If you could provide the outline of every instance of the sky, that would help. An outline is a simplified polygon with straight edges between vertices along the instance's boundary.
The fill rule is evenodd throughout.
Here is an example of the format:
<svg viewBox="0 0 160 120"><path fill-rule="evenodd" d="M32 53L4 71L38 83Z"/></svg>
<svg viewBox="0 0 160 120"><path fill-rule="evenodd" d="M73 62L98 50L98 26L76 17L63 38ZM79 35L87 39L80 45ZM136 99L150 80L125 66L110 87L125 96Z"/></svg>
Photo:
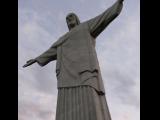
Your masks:
<svg viewBox="0 0 160 120"><path fill-rule="evenodd" d="M33 58L33 59L38 56L46 50L60 37L68 31L68 30L65 18L69 12L74 12L79 16L81 23L100 14L113 4L116 0L53 0L18 0L18 120L55 120L57 97L57 81L55 71L55 67L56 61L51 62L42 68L38 64L34 64L31 66L26 68L22 68L26 61ZM112 120L140 120L140 0L124 0L124 5L121 13L101 34L96 40L96 49L106 92L106 97L109 108L111 114Z"/></svg>

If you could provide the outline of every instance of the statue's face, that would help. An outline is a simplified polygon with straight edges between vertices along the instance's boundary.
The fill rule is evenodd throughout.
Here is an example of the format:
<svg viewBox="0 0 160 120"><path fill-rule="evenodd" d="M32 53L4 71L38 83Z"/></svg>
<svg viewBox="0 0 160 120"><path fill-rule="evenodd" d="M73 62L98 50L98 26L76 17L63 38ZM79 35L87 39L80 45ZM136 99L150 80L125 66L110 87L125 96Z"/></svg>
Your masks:
<svg viewBox="0 0 160 120"><path fill-rule="evenodd" d="M67 24L69 29L71 29L77 25L77 23L76 16L73 14L69 14L66 18Z"/></svg>

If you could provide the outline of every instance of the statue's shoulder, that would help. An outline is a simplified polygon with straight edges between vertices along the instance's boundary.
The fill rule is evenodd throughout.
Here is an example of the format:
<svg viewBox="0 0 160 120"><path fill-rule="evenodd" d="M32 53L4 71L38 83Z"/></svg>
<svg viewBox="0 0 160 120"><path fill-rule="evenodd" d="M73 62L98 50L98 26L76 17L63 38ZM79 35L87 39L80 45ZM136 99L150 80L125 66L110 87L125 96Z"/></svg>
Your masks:
<svg viewBox="0 0 160 120"><path fill-rule="evenodd" d="M62 40L68 39L70 32L69 30L68 32L67 32L60 37L59 40L64 41Z"/></svg>
<svg viewBox="0 0 160 120"><path fill-rule="evenodd" d="M65 41L66 40L67 40L69 36L69 32L66 33L60 37L59 38L53 45L53 47L57 47L64 43Z"/></svg>

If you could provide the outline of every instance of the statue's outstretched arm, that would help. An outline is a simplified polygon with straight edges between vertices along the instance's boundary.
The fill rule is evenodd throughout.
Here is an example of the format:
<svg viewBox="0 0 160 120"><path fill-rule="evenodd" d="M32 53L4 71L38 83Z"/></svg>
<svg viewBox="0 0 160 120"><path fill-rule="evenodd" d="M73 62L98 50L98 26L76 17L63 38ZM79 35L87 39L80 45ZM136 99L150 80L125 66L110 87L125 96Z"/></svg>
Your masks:
<svg viewBox="0 0 160 120"><path fill-rule="evenodd" d="M98 16L87 21L88 23L89 29L91 34L95 39L109 24L109 23L113 21L120 13L122 9L123 5L123 0L117 0L113 5L101 14Z"/></svg>
<svg viewBox="0 0 160 120"><path fill-rule="evenodd" d="M52 47L54 46L51 47L46 51L42 54L34 59L32 59L26 62L26 64L22 67L26 67L32 65L32 64L37 62L40 66L44 66L49 63L49 62L57 59L57 51L56 47Z"/></svg>

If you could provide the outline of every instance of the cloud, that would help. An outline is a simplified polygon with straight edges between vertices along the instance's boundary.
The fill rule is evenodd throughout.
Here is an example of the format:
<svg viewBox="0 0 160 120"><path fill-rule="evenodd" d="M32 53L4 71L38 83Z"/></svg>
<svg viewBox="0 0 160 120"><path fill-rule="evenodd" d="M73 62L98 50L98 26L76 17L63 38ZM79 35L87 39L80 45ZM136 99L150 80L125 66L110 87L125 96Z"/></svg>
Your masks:
<svg viewBox="0 0 160 120"><path fill-rule="evenodd" d="M49 48L55 38L54 35L47 31L44 26L42 26L40 21L50 21L46 19L41 19L41 18L36 11L30 10L21 10L23 9L19 10L19 38L18 53L19 57L18 62L18 66L19 70L18 71L18 79L19 77L18 86L18 107L19 109L18 114L19 112L18 119L21 120L53 120L51 119L55 117L55 110L57 110L52 108L56 108L56 96L57 94L56 79L53 71L55 66L55 63L49 63L53 65L49 66L44 67L46 68L41 68L36 64L31 67L23 69L22 66L27 60L35 57Z"/></svg>
<svg viewBox="0 0 160 120"><path fill-rule="evenodd" d="M33 89L28 89L23 93L19 93L19 96L21 96L19 100L19 119L22 120L44 120L44 119L48 120L52 120L52 119L55 115L55 109L52 109L56 107L56 101L55 103L56 99L54 98L56 98L53 94L49 94L42 92L39 91L32 88ZM48 105L48 103L53 103L50 105Z"/></svg>
<svg viewBox="0 0 160 120"><path fill-rule="evenodd" d="M117 108L112 111L113 108L110 108L110 110L112 114L112 119L115 120L139 120L140 118L139 119L140 114L139 109L136 108L136 107L128 105L123 104L119 104L115 102L113 102L115 103L111 105L115 108Z"/></svg>
<svg viewBox="0 0 160 120"><path fill-rule="evenodd" d="M124 21L126 22L121 22L121 15L118 17L116 22L113 22L113 25L108 26L108 30L102 33L102 36L99 36L97 40L97 54L98 56L104 82L107 95L107 100L110 107L111 114L113 119L116 120L139 120L140 118L139 110L140 105L139 100L140 102L140 77L139 72L140 66L139 62L140 58L139 54L140 46L139 39L140 41L139 28L140 30L139 25L140 24L139 19L139 13L136 13L140 10L136 9L138 10L130 16L123 16L125 20ZM119 21L120 25L117 25ZM116 28L114 27L119 26Z"/></svg>

